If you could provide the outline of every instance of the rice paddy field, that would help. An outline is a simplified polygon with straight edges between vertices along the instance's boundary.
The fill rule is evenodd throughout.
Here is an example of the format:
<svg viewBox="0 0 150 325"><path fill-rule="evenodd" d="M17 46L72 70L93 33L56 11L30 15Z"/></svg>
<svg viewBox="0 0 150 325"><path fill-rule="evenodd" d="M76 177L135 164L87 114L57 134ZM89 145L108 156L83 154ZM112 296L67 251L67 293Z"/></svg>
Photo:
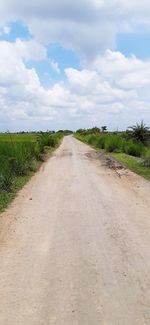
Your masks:
<svg viewBox="0 0 150 325"><path fill-rule="evenodd" d="M12 140L16 142L16 141L19 142L23 142L21 141L25 142L27 141L35 142L37 140L38 136L36 133L0 133L0 142L6 142L4 141L8 142L12 141Z"/></svg>
<svg viewBox="0 0 150 325"><path fill-rule="evenodd" d="M5 134L0 134L0 210L1 212L14 197L16 193L27 181L31 176L38 168L43 160L46 153L51 151L57 146L58 146L64 134L59 132L54 134L49 133L33 134L34 133L12 134L7 133Z"/></svg>

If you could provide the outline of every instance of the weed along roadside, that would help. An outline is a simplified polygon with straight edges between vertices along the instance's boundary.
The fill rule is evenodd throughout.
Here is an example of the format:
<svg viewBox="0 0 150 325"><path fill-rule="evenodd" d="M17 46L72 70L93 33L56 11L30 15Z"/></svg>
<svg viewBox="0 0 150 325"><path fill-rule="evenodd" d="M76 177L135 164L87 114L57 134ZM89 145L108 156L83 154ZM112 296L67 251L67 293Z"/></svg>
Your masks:
<svg viewBox="0 0 150 325"><path fill-rule="evenodd" d="M141 122L141 125L138 124L125 132L107 132L97 128L87 129L78 129L74 135L78 140L88 144L97 150L103 151L105 153L110 155L114 159L122 164L134 172L142 176L148 180L150 180L150 133L149 128L144 126L143 122Z"/></svg>
<svg viewBox="0 0 150 325"><path fill-rule="evenodd" d="M41 133L37 135L27 134L6 134L0 135L0 213L4 210L16 195L16 194L26 183L29 179L37 170L41 164L45 159L46 155L53 151L53 150L59 146L63 137L67 133L63 132L59 132L53 133L48 132L46 133Z"/></svg>

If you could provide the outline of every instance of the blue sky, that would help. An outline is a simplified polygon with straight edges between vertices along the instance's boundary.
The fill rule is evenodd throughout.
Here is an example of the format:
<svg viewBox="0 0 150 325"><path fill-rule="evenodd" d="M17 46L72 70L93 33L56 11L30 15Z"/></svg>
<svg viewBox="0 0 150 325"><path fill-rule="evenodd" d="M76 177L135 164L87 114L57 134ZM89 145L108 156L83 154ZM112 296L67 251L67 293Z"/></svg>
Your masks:
<svg viewBox="0 0 150 325"><path fill-rule="evenodd" d="M79 55L74 51L68 48L63 47L58 43L53 43L46 45L48 60L44 60L36 62L37 61L32 60L27 63L27 66L30 68L34 67L36 70L42 82L46 87L56 82L61 79L61 80L65 80L65 76L64 71L67 68L71 67L77 69L81 69L81 65ZM115 50L120 52L129 57L135 55L136 57L144 60L150 58L150 32L141 33L123 32L125 33L118 33L116 39L116 43ZM0 35L0 40L6 40L13 43L17 38L24 40L31 40L35 38L30 34L27 26L20 21L17 21L9 24L10 29L10 33ZM58 63L60 70L60 74L58 74L50 67L49 60L51 60Z"/></svg>
<svg viewBox="0 0 150 325"><path fill-rule="evenodd" d="M47 59L38 61L30 60L25 64L30 69L34 67L43 85L47 87L61 80L66 81L66 76L64 70L71 67L75 69L81 69L81 65L79 56L76 52L68 48L63 47L58 43L54 43L46 45L47 55ZM116 42L116 50L122 53L127 56L135 55L137 57L141 59L145 59L149 58L150 48L150 33L141 34L127 33L121 33L117 35ZM9 42L13 43L17 40L15 39L28 40L26 41L34 39L34 38L30 33L27 26L20 21L15 21L17 22L9 23L10 32L8 34L4 34L0 35L0 40L5 40ZM50 61L57 62L59 67L60 73L58 74L50 65Z"/></svg>
<svg viewBox="0 0 150 325"><path fill-rule="evenodd" d="M73 51L67 48L62 47L59 43L51 43L53 44L46 45L47 53L48 57L47 60L36 61L32 60L28 61L27 66L27 67L32 68L33 66L36 70L42 82L45 86L48 86L56 82L61 79L62 80L66 79L65 78L64 69L71 67L79 69L80 67L80 63L78 55ZM27 26L20 21L19 21L14 22L9 24L10 31L8 34L4 34L0 35L0 40L5 40L12 43L16 41L16 39L29 40L31 40L35 38L30 34L28 29ZM50 63L49 60L53 61L58 63L60 70L60 74L56 73L56 71L50 67Z"/></svg>
<svg viewBox="0 0 150 325"><path fill-rule="evenodd" d="M21 6L18 0L14 0L13 4L6 0L0 8L1 15L0 34L0 130L36 129L61 128L65 127L72 128L98 126L105 124L111 129L124 129L130 124L144 120L148 125L150 121L150 97L149 93L150 81L150 6L148 0L143 0L143 4L138 0L132 2L120 0L105 3L95 0L84 0L71 3L67 0L37 1L32 0L28 3L23 2Z"/></svg>
<svg viewBox="0 0 150 325"><path fill-rule="evenodd" d="M116 49L121 52L128 56L131 56L132 54L141 59L149 59L150 55L150 33L148 32L143 33L129 33L125 34L125 33L118 34L116 43L117 43Z"/></svg>
<svg viewBox="0 0 150 325"><path fill-rule="evenodd" d="M18 38L24 39L27 40L32 38L28 30L28 27L20 21L15 21L17 22L12 22L8 24L8 28L10 28L10 29L7 35L7 33L3 33L1 29L2 34L0 35L0 39L6 40L12 42L13 42Z"/></svg>

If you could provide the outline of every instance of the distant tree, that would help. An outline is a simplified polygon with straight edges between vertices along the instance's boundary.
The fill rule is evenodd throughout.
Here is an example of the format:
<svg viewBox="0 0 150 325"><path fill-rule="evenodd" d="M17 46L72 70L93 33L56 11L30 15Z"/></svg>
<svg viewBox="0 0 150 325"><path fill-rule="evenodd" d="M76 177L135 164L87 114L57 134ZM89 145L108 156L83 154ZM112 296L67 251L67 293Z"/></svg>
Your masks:
<svg viewBox="0 0 150 325"><path fill-rule="evenodd" d="M83 134L84 134L88 131L85 129L84 129L81 128L77 130L76 133Z"/></svg>
<svg viewBox="0 0 150 325"><path fill-rule="evenodd" d="M61 133L65 132L61 129L57 131L59 132L57 133Z"/></svg>
<svg viewBox="0 0 150 325"><path fill-rule="evenodd" d="M136 125L131 126L127 129L127 133L129 137L133 139L134 141L144 143L142 144L146 145L150 143L150 128L144 124L143 120L140 124L138 123L136 123Z"/></svg>
<svg viewBox="0 0 150 325"><path fill-rule="evenodd" d="M102 132L107 132L107 126L102 126L101 128Z"/></svg>
<svg viewBox="0 0 150 325"><path fill-rule="evenodd" d="M90 133L100 133L101 131L101 129L95 126L96 127L94 127L90 129L89 128Z"/></svg>
<svg viewBox="0 0 150 325"><path fill-rule="evenodd" d="M64 134L67 135L69 135L73 133L73 131L68 129L66 129L65 131L64 129Z"/></svg>

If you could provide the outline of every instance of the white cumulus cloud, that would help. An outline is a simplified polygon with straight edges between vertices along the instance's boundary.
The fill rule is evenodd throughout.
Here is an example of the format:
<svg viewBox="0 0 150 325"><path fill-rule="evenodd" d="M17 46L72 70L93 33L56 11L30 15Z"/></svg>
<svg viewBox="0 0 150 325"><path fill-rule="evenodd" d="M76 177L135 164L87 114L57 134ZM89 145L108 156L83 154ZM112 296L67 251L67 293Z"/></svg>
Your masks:
<svg viewBox="0 0 150 325"><path fill-rule="evenodd" d="M52 126L73 127L108 124L112 128L123 128L137 120L144 119L148 124L150 120L150 60L140 60L134 56L126 57L121 53L115 51L117 34L121 32L141 32L150 30L150 2L146 0L106 0L71 0L33 0L20 2L20 0L5 0L0 3L0 34L9 34L11 22L22 21L29 29L32 39L26 41L18 38L12 43L0 40L0 127L4 129L14 125L18 128L28 128L36 125L36 128L47 127L52 120ZM59 44L76 52L81 58L81 69L67 68L65 72L67 81L61 81L61 68L55 60L48 58L45 45L53 43ZM44 88L35 68L29 70L27 62L32 60L37 61L47 60L55 72L60 75L60 81L50 87Z"/></svg>
<svg viewBox="0 0 150 325"><path fill-rule="evenodd" d="M17 39L15 43L14 42L14 46L19 55L19 56L28 61L29 60L39 61L40 60L45 60L47 57L47 52L45 47L36 41L34 40L24 41L26 40Z"/></svg>
<svg viewBox="0 0 150 325"><path fill-rule="evenodd" d="M11 130L13 126L18 129L38 129L43 127L48 128L58 127L63 128L75 128L87 126L107 124L111 129L124 128L138 120L145 119L148 123L150 120L150 97L149 93L150 81L150 60L145 61L139 60L135 57L128 58L118 52L107 51L105 55L95 60L89 69L84 69L80 70L71 68L65 70L67 81L61 81L48 88L43 87L35 69L31 69L27 68L22 52L16 49L16 43L11 43L4 41L0 41L0 125L1 129L5 130L9 128Z"/></svg>
<svg viewBox="0 0 150 325"><path fill-rule="evenodd" d="M98 55L103 53L108 49L114 49L116 42L116 34L123 31L131 31L135 32L142 29L145 30L150 30L150 4L148 0L131 0L133 1L125 0L84 0L80 1L62 0L39 0L37 1L33 0L20 2L20 0L6 0L1 2L0 7L0 12L1 24L7 24L7 22L18 20L22 20L28 27L31 33L38 41L48 44L54 42L58 42L64 46L74 50L81 56L82 60L90 61Z"/></svg>

